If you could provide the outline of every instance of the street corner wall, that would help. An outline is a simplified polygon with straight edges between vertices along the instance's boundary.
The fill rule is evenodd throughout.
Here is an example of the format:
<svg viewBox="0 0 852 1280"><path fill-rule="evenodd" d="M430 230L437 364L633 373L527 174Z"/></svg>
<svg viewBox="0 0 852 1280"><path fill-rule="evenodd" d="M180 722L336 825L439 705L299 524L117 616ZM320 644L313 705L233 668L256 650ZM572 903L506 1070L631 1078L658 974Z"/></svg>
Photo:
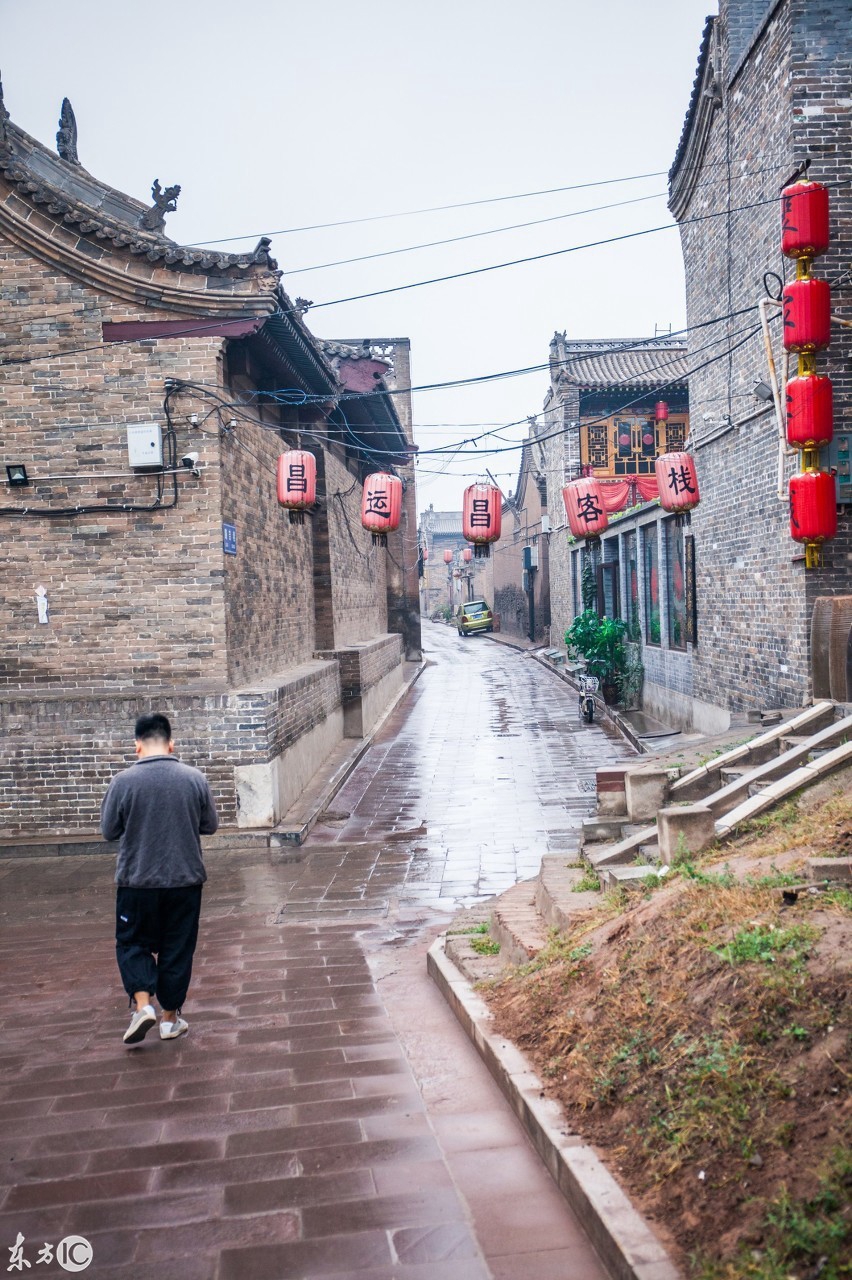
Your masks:
<svg viewBox="0 0 852 1280"><path fill-rule="evenodd" d="M30 507L31 515L0 518L4 536L4 572L0 581L0 626L3 632L0 689L41 689L151 687L167 680L224 679L224 618L222 605L217 446L205 444L200 451L212 464L197 481L188 474L178 477L178 506L168 511L172 484L164 479L160 510L42 517L37 508L124 503L146 507L156 502L158 481L151 475L128 475L127 424L154 422L164 427L165 378L215 380L220 339L190 338L143 344L103 345L101 321L139 318L111 300L45 266L9 242L3 242L4 287L0 313L8 358L24 360L4 377L3 448L6 461L24 463L33 483L22 491L0 485L0 504L4 509ZM175 406L178 450L189 447L186 418L194 406L185 397ZM46 589L50 622L39 624L34 593L39 585ZM90 349L59 357L52 353L77 347ZM49 361L30 358L51 353Z"/></svg>
<svg viewBox="0 0 852 1280"><path fill-rule="evenodd" d="M277 505L276 460L285 447L276 431L242 418L222 447L221 520L236 528L236 554L223 555L229 686L238 689L311 659L314 650L313 563L313 530L311 516L306 514L303 524L291 523L288 511Z"/></svg>
<svg viewBox="0 0 852 1280"><path fill-rule="evenodd" d="M327 450L325 458L328 528L334 639L334 648L339 649L387 633L387 601L386 550L372 543L371 535L361 527L361 508L362 486L359 478L351 474L334 450Z"/></svg>

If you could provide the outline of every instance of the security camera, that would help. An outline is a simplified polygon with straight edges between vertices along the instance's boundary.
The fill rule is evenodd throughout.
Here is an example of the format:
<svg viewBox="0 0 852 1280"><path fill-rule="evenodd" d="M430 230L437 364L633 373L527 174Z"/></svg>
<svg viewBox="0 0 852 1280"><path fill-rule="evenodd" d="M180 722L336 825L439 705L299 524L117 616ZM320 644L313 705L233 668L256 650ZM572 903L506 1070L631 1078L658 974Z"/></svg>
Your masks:
<svg viewBox="0 0 852 1280"><path fill-rule="evenodd" d="M199 458L198 452L190 452L182 456L181 461L181 465L186 468L194 470L197 469Z"/></svg>

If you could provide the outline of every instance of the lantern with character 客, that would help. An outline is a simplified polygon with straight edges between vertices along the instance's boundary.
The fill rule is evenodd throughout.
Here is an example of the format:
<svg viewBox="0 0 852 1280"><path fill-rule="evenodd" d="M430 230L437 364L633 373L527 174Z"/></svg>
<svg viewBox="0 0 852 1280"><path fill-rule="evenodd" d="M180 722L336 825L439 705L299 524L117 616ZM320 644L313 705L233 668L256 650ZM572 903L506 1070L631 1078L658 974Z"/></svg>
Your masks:
<svg viewBox="0 0 852 1280"><path fill-rule="evenodd" d="M490 544L500 539L502 524L502 497L499 489L494 484L478 483L468 487L464 492L463 507L463 537L472 544L476 558L488 557L490 553Z"/></svg>
<svg viewBox="0 0 852 1280"><path fill-rule="evenodd" d="M569 483L563 490L563 500L572 535L577 538L596 537L608 527L608 519L601 486L598 480L592 477L583 477Z"/></svg>
<svg viewBox="0 0 852 1280"><path fill-rule="evenodd" d="M396 476L388 473L380 472L369 475L364 483L362 502L361 520L363 527L371 533L374 544L387 545L387 532L394 532L400 525L402 494L402 481Z"/></svg>
<svg viewBox="0 0 852 1280"><path fill-rule="evenodd" d="M316 460L313 454L299 450L291 450L279 455L277 467L277 498L280 505L289 511L290 523L304 523L304 512L312 508L316 501Z"/></svg>

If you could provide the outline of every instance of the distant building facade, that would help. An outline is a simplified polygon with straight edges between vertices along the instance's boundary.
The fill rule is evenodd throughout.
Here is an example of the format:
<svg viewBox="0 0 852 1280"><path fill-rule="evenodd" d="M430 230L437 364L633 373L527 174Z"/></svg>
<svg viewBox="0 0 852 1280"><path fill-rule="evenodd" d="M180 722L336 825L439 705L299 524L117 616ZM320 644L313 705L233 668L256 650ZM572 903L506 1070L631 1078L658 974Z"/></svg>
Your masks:
<svg viewBox="0 0 852 1280"><path fill-rule="evenodd" d="M642 494L654 488L654 459L668 450L682 448L689 432L686 344L678 338L569 340L557 332L550 346L551 385L545 401L542 426L539 432L550 522L549 558L551 641L561 644L566 630L583 608L582 583L584 566L588 563L596 588L596 602L600 612L618 617L630 594L621 557L617 569L602 570L600 542L576 541L569 532L562 493L566 484L584 474L593 476L619 494L629 507L642 506ZM655 421L655 403L664 399L668 405L668 421ZM656 520L658 506L652 501L645 510Z"/></svg>
<svg viewBox="0 0 852 1280"><path fill-rule="evenodd" d="M494 608L498 612L502 631L540 643L547 643L550 639L549 525L543 447L538 443L535 426L531 424L528 437L523 447L516 488L502 504L502 538L492 547L494 592Z"/></svg>
<svg viewBox="0 0 852 1280"><path fill-rule="evenodd" d="M421 569L420 588L420 606L423 617L431 617L448 609L455 613L459 605L467 600L484 599L491 605L493 601L493 575L491 558L474 558L465 562L464 551L471 546L462 535L462 511L451 512L437 511L431 506L421 513L419 527L419 544ZM451 558L449 562L445 562L444 556L449 551Z"/></svg>

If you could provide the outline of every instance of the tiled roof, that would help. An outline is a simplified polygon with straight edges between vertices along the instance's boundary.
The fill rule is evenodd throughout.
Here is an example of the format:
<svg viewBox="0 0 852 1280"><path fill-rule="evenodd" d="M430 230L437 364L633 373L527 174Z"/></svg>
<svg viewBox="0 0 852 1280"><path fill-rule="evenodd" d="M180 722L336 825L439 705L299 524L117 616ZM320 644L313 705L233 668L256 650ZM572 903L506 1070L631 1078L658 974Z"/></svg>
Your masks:
<svg viewBox="0 0 852 1280"><path fill-rule="evenodd" d="M180 270L215 275L240 276L259 266L274 271L277 265L269 255L269 240L263 237L251 253L233 254L190 246L180 246L157 230L150 230L142 224L148 210L147 205L100 182L78 163L71 163L57 155L12 122L3 104L0 85L0 171L22 197L36 206L41 206L64 226L97 243L107 242L138 257Z"/></svg>
<svg viewBox="0 0 852 1280"><path fill-rule="evenodd" d="M584 389L614 386L650 387L679 378L687 382L688 364L686 344L678 339L659 339L651 342L634 339L600 339L573 342L560 340L553 353L551 363L554 372L561 372L566 380Z"/></svg>
<svg viewBox="0 0 852 1280"><path fill-rule="evenodd" d="M421 520L424 531L438 536L445 535L450 536L462 534L462 512L437 512L429 510L422 513Z"/></svg>

